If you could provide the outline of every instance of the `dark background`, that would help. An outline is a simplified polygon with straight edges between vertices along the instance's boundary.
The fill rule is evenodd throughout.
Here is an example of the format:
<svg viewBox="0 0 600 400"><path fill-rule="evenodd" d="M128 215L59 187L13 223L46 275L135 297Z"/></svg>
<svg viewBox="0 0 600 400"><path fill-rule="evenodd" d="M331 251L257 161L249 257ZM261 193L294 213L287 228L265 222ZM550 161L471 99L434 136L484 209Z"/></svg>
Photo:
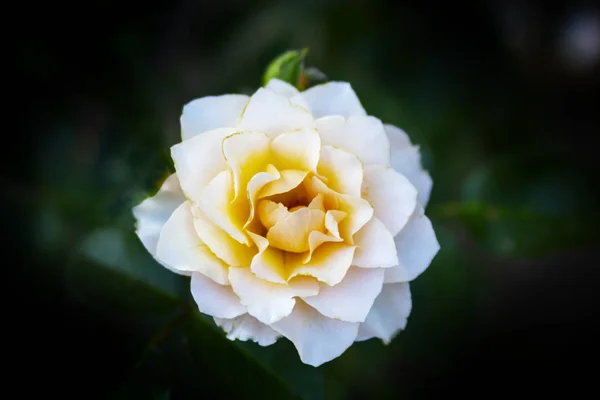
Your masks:
<svg viewBox="0 0 600 400"><path fill-rule="evenodd" d="M5 101L14 107L6 117L17 125L5 132L10 141L2 170L6 256L6 345L7 368L25 383L8 382L23 397L37 391L66 398L176 399L226 397L286 398L292 392L305 398L422 398L448 396L482 397L554 394L564 390L571 398L585 392L597 377L595 348L599 273L597 136L600 132L600 9L595 2L490 1L466 2L422 1L181 1L163 3L94 1L77 3L15 4L4 16L14 26L9 33ZM287 49L310 47L307 62L335 80L350 81L368 113L404 128L419 146L435 184L427 211L442 247L430 268L411 285L414 306L407 328L387 347L375 340L356 344L341 357L316 370L299 365L296 353L287 341L265 349L229 342L191 307L185 280L164 272L143 250L133 234L131 207L156 190L156 182L169 171L168 149L179 138L179 116L183 105L194 98L230 92L253 93L269 60Z"/></svg>

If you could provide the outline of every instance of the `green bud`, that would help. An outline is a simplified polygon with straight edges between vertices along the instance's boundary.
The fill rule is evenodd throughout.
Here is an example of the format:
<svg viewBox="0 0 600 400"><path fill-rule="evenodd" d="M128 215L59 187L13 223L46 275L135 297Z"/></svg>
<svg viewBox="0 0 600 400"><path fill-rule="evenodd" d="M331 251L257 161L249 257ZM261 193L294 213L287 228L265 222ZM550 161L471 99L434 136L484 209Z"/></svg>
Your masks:
<svg viewBox="0 0 600 400"><path fill-rule="evenodd" d="M304 77L304 59L308 52L308 47L299 51L294 50L285 52L273 60L266 69L263 78L263 85L266 85L271 79L276 78L291 84L301 90L305 88Z"/></svg>

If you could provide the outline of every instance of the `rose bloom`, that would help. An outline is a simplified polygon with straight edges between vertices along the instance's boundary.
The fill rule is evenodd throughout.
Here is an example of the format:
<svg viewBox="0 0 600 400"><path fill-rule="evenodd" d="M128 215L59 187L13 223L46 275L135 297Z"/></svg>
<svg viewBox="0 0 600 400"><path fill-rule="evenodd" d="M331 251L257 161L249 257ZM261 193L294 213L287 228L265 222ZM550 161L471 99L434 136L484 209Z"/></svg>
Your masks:
<svg viewBox="0 0 600 400"><path fill-rule="evenodd" d="M425 271L440 248L429 219L423 214L433 185L430 176L422 167L419 150L402 130L367 114L349 83L331 82L301 92L281 80L272 79L266 87L258 89L252 96L230 94L200 98L185 105L181 118L182 140L170 148L176 172L167 178L158 192L134 208L137 234L146 248L160 264L178 274L191 276L191 293L200 311L213 317L231 340L252 340L263 346L271 345L282 336L293 342L303 363L318 366L341 355L354 342L376 337L387 344L406 325L412 306L409 282Z"/></svg>

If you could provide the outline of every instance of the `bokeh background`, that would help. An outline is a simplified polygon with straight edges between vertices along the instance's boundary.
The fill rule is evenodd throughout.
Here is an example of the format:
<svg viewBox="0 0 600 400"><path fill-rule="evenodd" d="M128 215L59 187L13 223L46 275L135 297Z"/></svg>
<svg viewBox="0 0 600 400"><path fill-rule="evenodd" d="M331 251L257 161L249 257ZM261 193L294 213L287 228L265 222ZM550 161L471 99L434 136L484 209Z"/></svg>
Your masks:
<svg viewBox="0 0 600 400"><path fill-rule="evenodd" d="M573 397L595 378L592 354L597 311L598 253L598 149L595 138L600 132L600 10L594 1L547 2L528 0L447 1L317 0L308 1L174 0L167 2L53 2L37 5L19 4L5 17L18 23L10 35L14 50L5 62L15 70L4 78L17 88L4 96L17 110L6 116L20 127L3 160L9 162L3 170L4 226L11 227L3 242L17 257L5 260L8 323L7 366L28 384L14 384L22 397L38 390L65 398L166 399L210 398L339 399L490 397L495 394L542 395L564 389ZM317 369L300 364L292 345L284 340L265 350L249 343L231 342L195 310L188 293L188 280L165 271L146 253L134 234L131 207L156 190L158 183L170 170L169 147L179 140L179 116L184 104L197 97L232 92L252 93L259 85L264 67L283 50L310 47L307 64L318 67L332 80L350 81L369 113L405 129L419 146L435 184L428 209L442 247L429 269L412 284L413 309L407 328L388 347L375 340L356 344L341 357Z"/></svg>

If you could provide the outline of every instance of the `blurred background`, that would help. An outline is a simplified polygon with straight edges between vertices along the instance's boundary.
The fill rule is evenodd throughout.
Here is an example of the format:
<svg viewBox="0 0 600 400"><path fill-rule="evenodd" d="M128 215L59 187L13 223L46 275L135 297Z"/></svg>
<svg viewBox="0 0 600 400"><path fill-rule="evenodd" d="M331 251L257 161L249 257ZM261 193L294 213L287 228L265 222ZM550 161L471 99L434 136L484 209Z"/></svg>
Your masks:
<svg viewBox="0 0 600 400"><path fill-rule="evenodd" d="M595 348L599 268L597 136L600 132L600 7L593 1L546 2L529 0L446 1L318 0L306 1L174 0L167 2L92 1L73 3L18 4L6 17L19 23L11 33L7 100L16 108L7 118L17 120L17 135L6 132L12 143L3 156L3 222L9 230L3 241L10 253L5 306L11 321L4 330L8 368L28 384L12 383L21 398L38 390L65 398L166 399L211 398L408 399L556 393L561 388L574 398L598 377L588 365ZM134 235L131 207L157 190L159 181L170 172L169 147L179 140L179 118L183 105L194 98L231 92L251 93L260 85L263 69L280 52L309 46L307 66L316 66L332 80L350 81L368 113L403 128L420 147L434 183L428 212L442 248L428 270L412 283L413 309L407 328L388 347L376 340L358 343L339 358L318 369L302 365L292 345L284 340L264 350L250 343L231 342L192 306L185 277L175 276L154 262Z"/></svg>

